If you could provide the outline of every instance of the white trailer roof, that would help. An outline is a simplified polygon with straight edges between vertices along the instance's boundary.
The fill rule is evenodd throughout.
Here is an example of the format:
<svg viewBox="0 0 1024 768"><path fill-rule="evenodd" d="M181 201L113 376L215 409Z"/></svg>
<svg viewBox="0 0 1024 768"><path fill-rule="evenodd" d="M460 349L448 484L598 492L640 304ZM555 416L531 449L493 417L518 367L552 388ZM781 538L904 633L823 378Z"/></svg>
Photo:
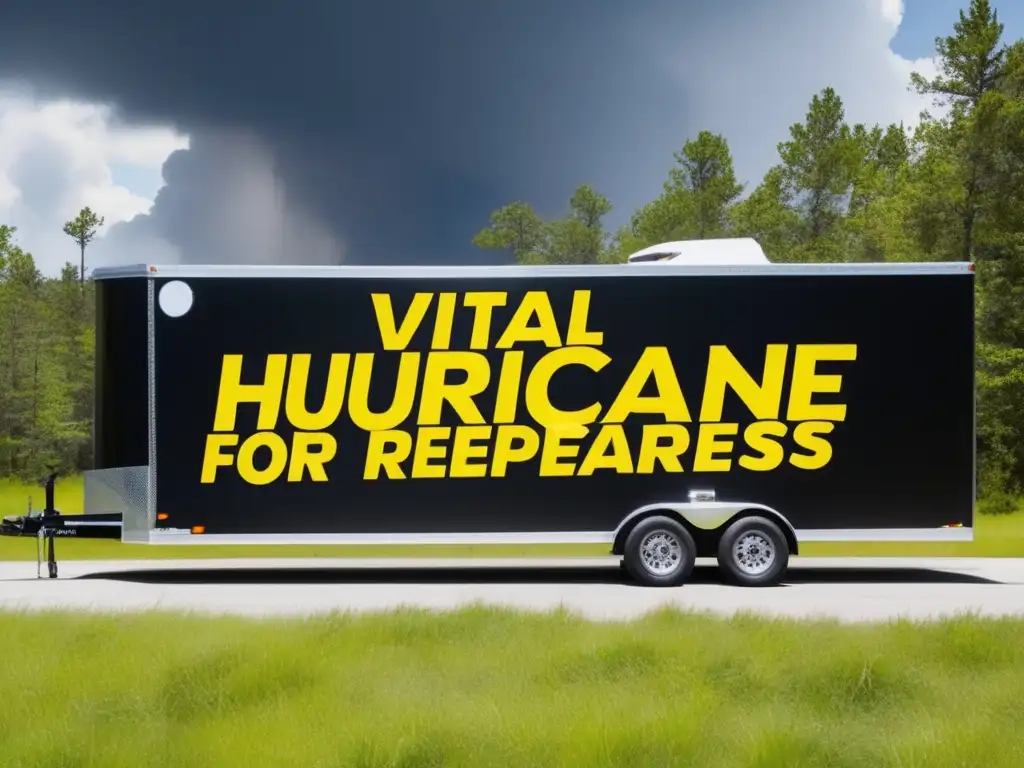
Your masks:
<svg viewBox="0 0 1024 768"><path fill-rule="evenodd" d="M186 278L458 278L586 277L665 276L666 270L671 274L696 276L749 275L797 275L948 274L974 272L970 262L814 263L771 263L759 244L753 238L721 238L714 239L664 242L644 248L630 255L626 264L544 265L442 265L430 266L408 265L353 265L319 266L310 265L170 264L161 265L143 264L103 267L93 270L92 277L97 280L132 277L179 279Z"/></svg>

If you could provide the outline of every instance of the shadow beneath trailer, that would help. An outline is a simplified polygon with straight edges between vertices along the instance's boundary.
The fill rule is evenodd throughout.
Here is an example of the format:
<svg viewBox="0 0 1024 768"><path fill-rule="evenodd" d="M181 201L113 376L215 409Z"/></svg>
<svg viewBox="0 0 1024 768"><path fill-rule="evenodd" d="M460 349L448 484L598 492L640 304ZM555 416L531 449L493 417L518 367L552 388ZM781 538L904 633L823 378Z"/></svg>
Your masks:
<svg viewBox="0 0 1024 768"><path fill-rule="evenodd" d="M584 583L603 584L626 583L625 577L617 567L572 567L568 568L504 567L370 567L230 568L154 569L100 572L84 575L78 579L96 579L153 584L440 584L553 584Z"/></svg>
<svg viewBox="0 0 1024 768"><path fill-rule="evenodd" d="M882 567L864 568L842 567L809 568L791 567L788 572L784 583L793 585L804 584L987 584L997 585L1003 582L967 573L923 568L904 568Z"/></svg>
<svg viewBox="0 0 1024 768"><path fill-rule="evenodd" d="M369 567L233 568L229 566L214 568L164 569L157 568L89 573L76 578L82 580L104 580L150 584L205 584L214 585L237 584L578 584L635 584L615 565L608 567L571 567L563 568L541 567ZM811 568L792 567L781 587L811 584L996 584L1000 582L969 574L921 568L849 568L845 567ZM722 584L722 577L715 566L696 566L689 584Z"/></svg>

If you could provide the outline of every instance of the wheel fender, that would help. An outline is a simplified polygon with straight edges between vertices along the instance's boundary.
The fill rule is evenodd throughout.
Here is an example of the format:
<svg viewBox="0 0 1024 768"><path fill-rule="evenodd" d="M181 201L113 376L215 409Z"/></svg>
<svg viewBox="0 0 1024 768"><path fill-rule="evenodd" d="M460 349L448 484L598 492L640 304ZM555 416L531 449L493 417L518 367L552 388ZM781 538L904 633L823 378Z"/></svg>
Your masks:
<svg viewBox="0 0 1024 768"><path fill-rule="evenodd" d="M779 523L787 539L793 555L798 554L798 541L795 528L785 516L774 508L759 503L741 502L698 501L696 502L668 502L645 505L634 510L624 517L615 530L613 540L615 549L621 548L628 530L640 520L653 514L671 513L677 516L695 529L703 531L713 531L722 529L735 518L746 513L759 513Z"/></svg>

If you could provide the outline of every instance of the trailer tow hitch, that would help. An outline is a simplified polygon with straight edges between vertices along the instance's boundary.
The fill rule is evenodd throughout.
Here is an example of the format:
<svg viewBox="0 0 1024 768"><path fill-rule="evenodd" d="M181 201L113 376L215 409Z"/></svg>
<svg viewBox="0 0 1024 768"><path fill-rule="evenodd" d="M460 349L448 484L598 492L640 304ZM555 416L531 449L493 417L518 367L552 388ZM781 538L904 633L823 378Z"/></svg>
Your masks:
<svg viewBox="0 0 1024 768"><path fill-rule="evenodd" d="M0 521L0 535L25 537L32 536L37 540L37 578L42 578L41 571L45 547L47 568L49 579L57 578L58 572L55 549L56 527L51 524L60 518L60 514L54 507L54 487L58 472L52 472L43 482L45 493L45 507L40 513L34 513L30 510L27 515L9 516Z"/></svg>
<svg viewBox="0 0 1024 768"><path fill-rule="evenodd" d="M30 501L28 514L9 516L0 520L0 536L35 538L37 549L37 578L42 578L41 573L45 547L45 557L49 579L57 578L58 570L55 549L56 538L120 539L123 522L123 513L119 511L93 511L89 513L63 515L54 506L54 487L58 472L54 472L42 481L45 491L45 509L33 512Z"/></svg>

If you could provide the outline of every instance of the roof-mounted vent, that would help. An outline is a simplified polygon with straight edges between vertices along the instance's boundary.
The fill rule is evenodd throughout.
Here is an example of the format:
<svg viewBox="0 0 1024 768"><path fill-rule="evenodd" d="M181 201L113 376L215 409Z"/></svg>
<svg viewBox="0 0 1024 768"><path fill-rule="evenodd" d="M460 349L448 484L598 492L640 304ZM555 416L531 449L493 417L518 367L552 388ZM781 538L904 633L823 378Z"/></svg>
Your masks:
<svg viewBox="0 0 1024 768"><path fill-rule="evenodd" d="M658 262L694 265L757 265L770 263L759 244L753 238L723 238L717 239L678 241L668 242L650 246L628 256L628 263L643 263Z"/></svg>

